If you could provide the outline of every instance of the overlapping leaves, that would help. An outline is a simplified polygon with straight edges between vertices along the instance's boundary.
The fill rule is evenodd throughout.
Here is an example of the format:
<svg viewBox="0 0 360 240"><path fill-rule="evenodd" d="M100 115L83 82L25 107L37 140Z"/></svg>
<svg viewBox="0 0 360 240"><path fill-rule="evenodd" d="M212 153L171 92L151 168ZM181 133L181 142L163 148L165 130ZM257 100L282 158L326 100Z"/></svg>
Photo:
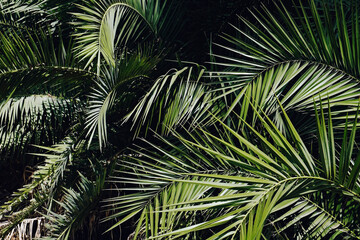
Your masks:
<svg viewBox="0 0 360 240"><path fill-rule="evenodd" d="M315 1L311 0L303 4L301 0L295 14L280 3L275 3L277 10L271 11L265 7L261 9L251 9L250 13L254 21L240 17L240 21L246 28L234 28L240 35L236 37L228 35L223 36L232 46L217 45L223 50L227 51L228 55L220 54L214 54L216 61L214 63L225 70L211 72L212 76L219 76L222 85L216 89L221 97L225 98L228 103L228 116L235 108L245 119L249 114L249 101L256 105L263 111L270 114L280 128L284 128L283 120L280 114L280 108L277 104L276 98L280 99L287 111L297 113L296 117L306 112L305 118L309 119L313 112L309 107L313 99L329 95L330 105L341 105L342 111L338 111L339 117L345 118L344 111L354 116L356 109L356 100L358 96L359 68L359 53L360 46L357 39L360 35L359 24L359 9L357 4L350 4L353 8L344 8L342 1L335 1L333 10L327 3L315 4ZM339 122L333 124L344 124Z"/></svg>
<svg viewBox="0 0 360 240"><path fill-rule="evenodd" d="M174 32L176 29L176 18L168 5L172 5L168 1L148 0L102 0L100 1L90 1L78 6L84 13L74 13L78 21L74 23L80 31L76 34L78 45L76 48L78 51L78 57L82 60L87 60L87 67L94 59L99 73L100 71L100 65L104 59L106 63L113 65L120 55L124 53L123 49L135 42L141 42L152 36L149 40L159 38L175 37Z"/></svg>
<svg viewBox="0 0 360 240"><path fill-rule="evenodd" d="M176 133L178 144L160 138L165 145L159 146L149 143L151 148L147 151L143 148L132 153L132 157L128 157L120 161L119 170L111 182L120 186L118 190L125 191L124 195L107 200L107 207L117 213L108 218L124 216L117 224L121 224L133 216L138 216L138 224L134 234L151 239L165 239L169 237L191 236L196 237L197 232L209 239L227 239L233 237L248 239L260 239L277 233L277 229L292 227L295 223L303 224L305 231L298 231L293 237L320 236L343 236L359 237L352 227L357 224L355 212L341 211L338 206L322 205L322 194L338 199L337 203L341 205L345 200L349 208L359 209L359 189L360 183L358 162L354 161L360 154L354 153L352 148L347 146L354 146L355 140L345 132L341 153L335 145L331 119L326 127L324 112L319 113L317 126L319 145L329 147L320 148L319 153L314 152L304 143L285 112L283 111L290 138L286 138L271 120L258 116L264 127L265 133L259 132L246 123L247 131L237 132L221 122L222 127L215 130L199 129L198 133L189 133L183 136ZM283 222L287 215L295 218L289 223ZM338 166L350 161L342 172ZM356 133L356 124L352 125L351 136ZM211 235L207 235L204 229L211 229ZM308 225L303 223L304 218L310 221Z"/></svg>
<svg viewBox="0 0 360 240"><path fill-rule="evenodd" d="M43 205L47 201L51 200L58 189L57 187L60 185L66 170L68 166L72 161L73 146L71 140L67 139L63 143L55 145L51 147L39 147L52 153L36 154L45 158L45 162L41 165L38 168L32 175L30 183L25 185L12 195L14 196L11 199L1 206L0 213L1 219L9 219L10 221L6 227L0 231L0 236L5 236L11 229L19 224L23 220L33 213L37 209ZM20 205L30 199L32 200L26 208L18 209ZM16 218L10 219L8 214L13 214L9 216L17 216Z"/></svg>
<svg viewBox="0 0 360 240"><path fill-rule="evenodd" d="M187 128L192 128L207 121L211 121L210 111L214 114L221 109L214 102L213 95L209 92L209 88L205 84L200 81L203 76L204 69L199 69L199 71L192 67L186 67L180 70L174 70L158 78L151 88L130 113L126 116L125 121L133 121L133 126L136 126L136 136L142 128L146 125L146 131L151 128L159 132L163 135L169 134L170 130L178 127L188 125Z"/></svg>

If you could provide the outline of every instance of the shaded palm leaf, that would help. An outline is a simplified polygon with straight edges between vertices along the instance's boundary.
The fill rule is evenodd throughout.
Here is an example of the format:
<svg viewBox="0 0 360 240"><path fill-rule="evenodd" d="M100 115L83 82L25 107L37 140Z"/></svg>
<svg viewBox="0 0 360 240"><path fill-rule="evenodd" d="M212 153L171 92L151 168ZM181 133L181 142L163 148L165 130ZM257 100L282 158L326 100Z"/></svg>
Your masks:
<svg viewBox="0 0 360 240"><path fill-rule="evenodd" d="M159 61L158 57L154 56L145 56L138 52L137 54L126 56L120 61L118 61L115 67L110 66L109 69L104 68L102 72L102 77L98 77L95 82L95 86L92 90L89 96L90 100L89 104L86 122L87 134L89 137L89 146L97 129L100 148L101 149L106 145L107 139L107 124L106 117L109 111L112 107L117 99L123 97L118 94L120 88L124 88L126 84L143 78L148 79L150 73Z"/></svg>
<svg viewBox="0 0 360 240"><path fill-rule="evenodd" d="M5 203L1 208L0 213L1 219L4 219L7 214L17 215L18 217L12 219L10 218L11 223L5 228L1 230L0 235L5 236L12 228L16 226L24 219L30 215L47 201L51 200L61 181L67 167L72 161L72 142L68 139L60 144L55 145L51 147L39 147L45 150L53 152L52 153L42 154L35 154L39 156L45 157L45 162L39 166L37 170L33 173L32 178L30 183L25 185L16 192L13 195L12 199ZM16 213L19 208L19 205L29 199L31 194L35 196L31 199L30 204L25 208Z"/></svg>
<svg viewBox="0 0 360 240"><path fill-rule="evenodd" d="M50 96L31 96L18 99L11 99L3 103L0 107L0 142L2 158L2 164L5 164L5 161L13 161L17 159L17 164L23 163L24 159L28 159L29 163L29 156L25 157L29 150L31 144L53 144L63 139L65 132L76 122L78 113L83 107L78 101L64 100Z"/></svg>
<svg viewBox="0 0 360 240"><path fill-rule="evenodd" d="M19 0L12 0L10 1L1 1L0 6L0 29L5 32L8 29L24 31L34 31L34 27L43 27L45 28L51 25L53 27L57 24L57 20L50 13L53 9L44 10L44 5L47 1L29 1L27 2Z"/></svg>
<svg viewBox="0 0 360 240"><path fill-rule="evenodd" d="M29 35L19 34L15 32L0 34L0 74L1 88L0 95L2 100L14 96L20 96L37 93L41 94L48 93L59 96L75 96L75 94L81 95L82 89L84 94L89 87L90 80L95 74L81 69L75 61L71 52L71 48L72 44L66 45L61 36L54 37L47 32L39 30L39 33Z"/></svg>
<svg viewBox="0 0 360 240"><path fill-rule="evenodd" d="M44 239L55 239L64 240L69 239L71 235L76 229L80 227L82 223L89 213L97 203L100 194L104 185L105 175L106 173L102 172L97 176L95 181L90 181L83 175L79 173L80 177L80 180L77 186L77 190L73 189L64 189L64 200L58 203L64 211L61 215L60 213L52 212L46 217L51 221L48 227L50 231L49 233L49 237Z"/></svg>

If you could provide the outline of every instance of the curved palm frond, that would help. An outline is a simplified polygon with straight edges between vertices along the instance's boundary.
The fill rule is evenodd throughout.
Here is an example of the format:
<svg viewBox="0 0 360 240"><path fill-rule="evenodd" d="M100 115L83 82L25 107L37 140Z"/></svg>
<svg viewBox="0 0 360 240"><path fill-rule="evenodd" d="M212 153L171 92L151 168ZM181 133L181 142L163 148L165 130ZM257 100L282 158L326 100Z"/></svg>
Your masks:
<svg viewBox="0 0 360 240"><path fill-rule="evenodd" d="M2 143L15 140L9 136L21 134L26 134L31 131L44 130L51 128L51 131L56 139L56 127L61 128L63 123L71 126L70 122L76 119L71 120L81 106L75 99L72 101L70 100L60 99L53 96L35 95L34 96L24 97L17 99L12 98L5 102L0 107L0 138ZM1 147L4 147L3 143Z"/></svg>
<svg viewBox="0 0 360 240"><path fill-rule="evenodd" d="M77 64L71 52L72 43L64 43L60 33L54 36L45 31L39 30L39 33L34 33L26 35L14 31L0 34L0 75L1 87L0 94L2 101L12 97L34 94L41 94L48 93L59 96L69 96L74 97L78 95L84 94L88 91L92 78L97 74L81 69L82 66Z"/></svg>
<svg viewBox="0 0 360 240"><path fill-rule="evenodd" d="M13 30L30 31L34 31L34 27L45 27L45 28L50 26L54 27L58 22L50 13L53 9L44 10L43 7L47 0L37 1L32 1L12 0L10 1L2 1L0 4L0 29L4 32L9 29Z"/></svg>
<svg viewBox="0 0 360 240"><path fill-rule="evenodd" d="M209 239L227 239L233 237L248 239L260 239L276 233L281 228L280 221L285 227L289 227L295 223L300 224L309 221L304 231L296 232L306 237L307 234L333 236L343 235L358 238L360 234L351 229L358 223L355 211L339 211L341 203L352 209L360 209L359 198L360 191L359 162L354 159L360 156L353 153L354 139L357 124L352 124L350 140L346 129L341 152L335 146L331 117L326 125L324 111L316 117L319 141L320 149L319 153L313 152L305 144L291 122L284 109L282 108L285 123L289 132L288 140L269 118L264 119L258 114L267 134L259 132L245 122L246 129L239 133L220 121L222 127L212 131L202 129L184 136L174 133L181 144L176 144L161 138L168 147L166 148L150 144L152 148L147 151L142 148L120 162L118 171L110 182L122 185L115 189L129 193L106 200L107 208L116 212L105 220L122 217L114 227L135 216L139 219L134 236L145 236L150 239L165 239L170 237L195 236L197 231ZM329 198L339 200L336 207L329 204L312 204L324 201L320 194L325 194ZM283 221L286 216L296 216L291 224ZM211 236L203 231L211 229Z"/></svg>
<svg viewBox="0 0 360 240"><path fill-rule="evenodd" d="M43 145L50 146L60 141L66 136L68 132L79 119L83 106L78 100L68 100L56 98L52 96L44 96L36 95L17 99L11 99L0 106L0 147L1 159L0 163L2 167L11 167L15 166L20 169L35 163L39 157L26 155L30 152L37 151L33 145Z"/></svg>
<svg viewBox="0 0 360 240"><path fill-rule="evenodd" d="M319 110L321 99L328 99L330 107L334 108L333 115L335 120L334 125L336 127L344 125L344 118L346 113L352 118L354 117L359 103L360 89L360 83L347 74L339 72L326 66L321 66L321 64L308 63L303 61L291 61L268 69L258 77L250 81L236 84L232 84L227 87L228 91L214 98L219 99L227 95L231 92L236 93L236 97L228 109L227 116L235 109L240 111L239 116L254 123L257 118L256 114L251 113L252 108L251 105L255 106L258 111L262 112L272 118L276 124L278 128L285 132L284 125L284 121L281 114L280 102L289 115L293 113L296 114L293 118L300 118L302 113L308 119L299 124L298 129L304 134L315 130L314 119L308 117L313 111L313 101L317 103ZM241 109L236 108L240 102ZM339 105L341 108L336 109ZM327 107L327 104L322 107Z"/></svg>
<svg viewBox="0 0 360 240"><path fill-rule="evenodd" d="M160 133L164 135L168 134L173 130L180 126L190 125L191 129L197 124L201 124L207 121L212 121L209 118L209 112L216 113L217 106L214 103L211 93L209 93L206 85L200 82L205 69L200 69L198 74L194 75L192 67L185 67L183 69L168 73L158 78L151 88L130 113L125 117L124 122L133 121L133 129L137 124L135 136L138 135L143 126L150 127L156 131L160 128Z"/></svg>
<svg viewBox="0 0 360 240"><path fill-rule="evenodd" d="M223 36L233 47L217 45L222 49L228 52L229 56L213 54L217 61L213 64L227 68L225 70L212 72L211 76L219 76L221 85L216 91L229 102L227 116L235 109L245 118L249 113L249 102L259 107L263 111L273 114L272 118L283 128L282 120L276 98L280 99L286 109L296 112L307 112L307 117L314 114L314 110L309 112L313 99L325 98L329 95L330 104L334 106L338 103L342 106L342 110L338 112L344 119L346 112L355 116L358 96L360 69L359 54L360 46L357 42L360 32L358 27L359 19L359 6L352 8L348 24L345 20L345 14L342 1L335 5L335 11L331 10L328 4L322 4L322 16L313 0L304 3L300 2L299 10L296 14L290 13L282 3L276 4L277 12L277 18L266 6L261 10L250 11L254 21L240 17L241 23L245 25L248 31L234 27L241 37L234 37L227 35Z"/></svg>
<svg viewBox="0 0 360 240"><path fill-rule="evenodd" d="M357 213L353 214L349 214L349 211L358 211L357 204L350 204L350 208L345 210L343 214L341 211L335 211L331 208L338 204L342 201L347 202L352 200L344 198L340 198L334 201L334 199L327 201L322 197L328 197L328 194L316 194L324 200L322 202L318 201L316 202L306 197L303 197L299 199L294 203L292 208L289 208L289 205L274 209L273 213L282 209L283 213L280 217L273 220L270 224L274 225L278 230L277 231L280 235L285 231L291 228L296 229L298 224L304 230L293 234L293 238L312 239L322 239L330 236L334 239L357 239L358 233L355 226L351 225L356 222L352 218L357 219ZM277 221L287 221L284 223L277 226ZM344 232L338 230L344 228ZM349 234L344 234L345 231ZM335 197L333 194L331 197ZM340 217L341 221L338 220Z"/></svg>
<svg viewBox="0 0 360 240"><path fill-rule="evenodd" d="M26 182L28 171L23 172L24 183L0 209L0 233L0 237L8 237L16 229L26 230L26 218L35 219L46 212L48 216L43 218L48 227L45 233L51 239L99 238L96 233L106 229L113 234L119 226L123 238L134 239L360 239L360 156L357 133L360 89L360 46L359 7L356 1L331 0L327 1L305 0L290 10L288 2L276 2L269 8L250 9L248 17L240 17L239 27L234 27L237 36L224 35L224 40L233 46L217 44L220 54L212 54L214 71L209 71L210 82L204 82L206 69L190 67L163 71L170 64L162 64L161 57L196 34L186 31L177 39L181 22L193 23L181 18L176 8L184 4L165 0L67 0L59 5L61 14L50 6L58 5L56 1L0 0L0 164L16 164L15 173L21 171L20 153L28 165L34 165L34 158L45 157ZM132 129L136 136L147 136L131 149L123 150L124 145L130 144ZM70 28L60 21L70 16L63 13L73 6L78 7L78 13L71 13ZM209 4L204 9L204 14L213 12ZM33 157L27 155L32 147L37 150ZM235 1L229 1L225 10L235 6ZM176 54L185 55L183 44ZM94 141L98 137L100 151ZM88 159L107 159L93 162ZM154 75L165 74L155 80ZM194 56L200 51L194 48ZM103 211L98 211L101 202Z"/></svg>
<svg viewBox="0 0 360 240"><path fill-rule="evenodd" d="M61 33L57 32L53 35L47 30L40 30L36 32L19 33L15 31L8 31L0 34L0 78L1 86L0 91L1 113L1 150L5 156L16 158L20 154L24 153L24 146L31 144L51 145L63 139L65 131L69 129L76 119L77 112L83 107L77 98L84 98L91 86L91 80L97 74L78 68L71 52L72 42L64 43ZM75 100L66 100L71 98Z"/></svg>
<svg viewBox="0 0 360 240"><path fill-rule="evenodd" d="M85 13L73 13L78 20L75 24L80 32L75 34L78 44L76 48L78 51L77 56L82 60L87 59L86 67L96 59L96 63L98 74L100 71L100 64L103 58L109 64L114 65L118 54L122 54L122 50L124 46L128 46L128 42L137 42L142 41L141 37L147 38L149 34L157 38L162 38L175 37L176 22L175 11L171 11L170 5L167 1L151 0L103 0L99 1L91 1L78 6Z"/></svg>
<svg viewBox="0 0 360 240"><path fill-rule="evenodd" d="M89 147L97 129L100 148L101 149L106 145L107 139L107 124L106 117L116 100L122 97L121 92L121 88L125 88L125 85L142 78L149 78L149 75L158 62L160 60L155 56L145 56L141 53L137 53L129 56L126 56L121 60L116 63L115 67L110 66L109 69L104 68L102 72L102 76L97 78L91 92L89 96L90 99L86 121L87 137L89 136Z"/></svg>

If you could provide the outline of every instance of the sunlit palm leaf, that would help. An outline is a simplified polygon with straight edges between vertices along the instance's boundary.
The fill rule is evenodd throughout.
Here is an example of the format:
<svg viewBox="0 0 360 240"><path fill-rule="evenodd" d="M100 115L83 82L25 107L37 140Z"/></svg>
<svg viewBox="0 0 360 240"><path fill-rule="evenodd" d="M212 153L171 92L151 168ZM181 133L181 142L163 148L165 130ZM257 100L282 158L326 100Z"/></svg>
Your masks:
<svg viewBox="0 0 360 240"><path fill-rule="evenodd" d="M214 102L212 95L206 85L200 82L203 75L204 69L200 69L197 74L193 68L184 67L183 69L168 73L158 78L151 88L132 111L126 117L124 122L132 120L134 128L136 125L136 136L145 125L147 130L150 127L165 135L169 134L170 130L175 129L180 126L184 127L188 124L190 125L185 127L193 128L198 124L203 124L207 121L211 121L211 117L209 116L209 112L216 114L218 107Z"/></svg>
<svg viewBox="0 0 360 240"><path fill-rule="evenodd" d="M350 15L349 23L346 22L344 10L341 1L332 12L327 4L322 5L323 16L320 16L313 0L311 0L309 5L301 6L297 15L289 12L280 1L276 17L268 8L250 11L255 20L256 24L247 19L240 17L241 22L247 27L248 31L234 27L241 37L234 37L227 35L223 37L234 46L230 47L217 45L222 49L229 52L228 56L214 54L216 60L213 64L225 67L225 71L216 71L211 74L219 75L222 87L215 90L221 92L220 97L225 97L229 103L227 116L235 109L245 118L249 113L249 101L263 111L271 114L280 129L284 128L276 98L279 98L287 111L292 110L297 113L304 114L309 120L309 109L311 114L311 104L314 98L317 102L320 97L325 98L329 96L330 105L334 106L338 104L342 106L338 113L340 118L344 118L346 112L353 116L358 102L359 90L360 64L359 60L360 46L356 40L360 33L358 25L359 19L359 6L352 8ZM306 131L316 129L308 126ZM343 124L343 123L334 122L334 125ZM348 25L352 26L349 30Z"/></svg>
<svg viewBox="0 0 360 240"><path fill-rule="evenodd" d="M114 65L118 54L122 54L123 47L129 45L127 43L143 41L141 37L146 38L151 34L154 39L159 38L175 37L174 32L176 28L172 24L176 23L176 19L169 7L170 4L166 1L152 0L103 0L99 1L91 1L78 6L85 13L73 13L78 20L75 24L80 32L76 34L78 55L81 60L87 59L87 66L96 59L96 64L99 74L100 70L100 65L103 59L108 63Z"/></svg>
<svg viewBox="0 0 360 240"><path fill-rule="evenodd" d="M305 231L299 234L319 237L343 234L354 237L359 237L357 233L351 230L349 219L356 221L352 211L340 214L335 206L329 207L332 211L327 210L328 206L311 203L315 201L322 202L321 194L327 194L334 198L341 198L355 209L359 209L359 186L345 187L338 176L351 176L351 171L357 171L353 175L359 182L359 174L356 166L350 165L351 170L339 173L338 163L333 161L332 155L325 151L319 151L319 159L315 159L300 137L283 108L280 108L284 115L284 123L289 131L290 140L286 138L270 119L264 119L258 114L259 118L268 134L266 137L247 124L247 129L251 134L246 137L220 122L223 127L211 132L205 129L183 136L175 134L180 143L176 145L162 138L168 147L158 147L152 143L148 153L144 148L132 153L133 157L122 160L118 172L110 182L123 186L115 189L127 192L129 194L106 200L106 206L116 212L108 218L123 217L114 227L135 216L139 217L134 236L143 236L150 239L165 239L169 237L191 236L195 237L197 232L208 239L228 239L232 237L248 239L260 239L265 234L274 232L269 216L278 216L277 225L288 216L301 215L286 226L304 221L311 221ZM317 116L320 144L335 145L331 122L326 127L324 112ZM312 211L306 215L308 207L290 209L293 204L303 204L305 200ZM181 201L176 196L186 196L187 200ZM211 229L211 236L207 236L205 229ZM355 143L352 138L351 143L344 139L352 147ZM323 131L328 127L327 134ZM335 151L338 157L339 152ZM326 167L332 165L336 167Z"/></svg>
<svg viewBox="0 0 360 240"><path fill-rule="evenodd" d="M75 122L77 118L78 112L83 106L76 100L71 101L57 98L52 96L38 96L31 96L18 99L10 99L4 102L0 107L0 141L2 161L7 161L16 159L20 161L24 159L30 144L53 144L64 138L64 134Z"/></svg>

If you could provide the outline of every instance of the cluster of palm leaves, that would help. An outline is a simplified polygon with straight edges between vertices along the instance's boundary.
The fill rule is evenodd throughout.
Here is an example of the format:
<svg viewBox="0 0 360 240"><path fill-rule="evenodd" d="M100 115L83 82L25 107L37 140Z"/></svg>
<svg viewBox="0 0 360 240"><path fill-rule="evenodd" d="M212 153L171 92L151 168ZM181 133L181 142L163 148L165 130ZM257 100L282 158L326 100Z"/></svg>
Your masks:
<svg viewBox="0 0 360 240"><path fill-rule="evenodd" d="M360 239L360 156L357 132L360 104L360 2L340 0L274 1L265 1L241 13L236 22L230 22L231 29L209 42L209 51L200 54L210 57L208 63L192 63L185 60L204 57L194 57L187 38L186 7L196 3L154 0L66 0L59 5L51 0L0 0L0 191L14 192L0 195L0 238L42 237L50 239ZM236 1L228 1L232 8L236 9Z"/></svg>

